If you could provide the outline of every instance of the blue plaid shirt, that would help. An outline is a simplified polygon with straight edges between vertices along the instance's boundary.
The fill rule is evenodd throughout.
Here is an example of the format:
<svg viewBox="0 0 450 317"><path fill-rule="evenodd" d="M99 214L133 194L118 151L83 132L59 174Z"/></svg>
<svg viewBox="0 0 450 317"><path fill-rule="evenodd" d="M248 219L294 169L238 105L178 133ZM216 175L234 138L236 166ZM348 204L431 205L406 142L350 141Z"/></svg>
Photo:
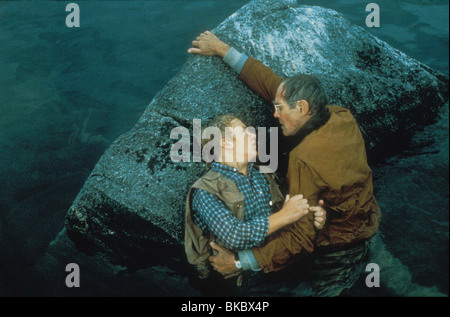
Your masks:
<svg viewBox="0 0 450 317"><path fill-rule="evenodd" d="M244 197L244 220L238 220L233 214L223 201L216 196L204 190L198 189L195 190L192 197L193 217L195 223L205 232L211 231L225 244L227 248L237 250L248 249L259 245L266 237L269 227L269 221L268 217L272 211L270 202L271 198L268 181L262 173L251 162L248 166L247 176L243 175L235 168L219 163L213 162L211 168L212 170L220 173L235 183Z"/></svg>

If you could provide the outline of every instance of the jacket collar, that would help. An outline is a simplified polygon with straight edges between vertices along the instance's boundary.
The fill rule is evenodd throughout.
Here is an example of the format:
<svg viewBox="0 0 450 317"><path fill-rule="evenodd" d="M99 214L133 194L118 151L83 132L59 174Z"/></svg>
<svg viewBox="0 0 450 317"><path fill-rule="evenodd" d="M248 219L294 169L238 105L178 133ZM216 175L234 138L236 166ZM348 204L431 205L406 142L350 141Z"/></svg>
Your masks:
<svg viewBox="0 0 450 317"><path fill-rule="evenodd" d="M234 174L242 176L246 176L244 174L240 173L238 169L221 163L216 162L212 162L211 165L211 169L214 171L225 174ZM247 177L251 177L254 170L255 170L256 166L254 163L249 163L247 169Z"/></svg>
<svg viewBox="0 0 450 317"><path fill-rule="evenodd" d="M309 120L295 135L287 137L287 144L289 152L299 144L303 141L304 138L314 131L319 129L321 127L326 124L330 117L330 113L328 107L324 112L318 113L309 119Z"/></svg>

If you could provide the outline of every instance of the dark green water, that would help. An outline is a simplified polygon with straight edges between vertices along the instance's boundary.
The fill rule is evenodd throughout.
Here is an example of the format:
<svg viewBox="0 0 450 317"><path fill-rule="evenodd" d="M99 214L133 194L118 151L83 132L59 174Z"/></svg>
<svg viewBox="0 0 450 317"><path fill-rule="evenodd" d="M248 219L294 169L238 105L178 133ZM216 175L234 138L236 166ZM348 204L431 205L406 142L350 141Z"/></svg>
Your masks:
<svg viewBox="0 0 450 317"><path fill-rule="evenodd" d="M93 167L110 143L133 126L155 95L181 68L187 57L186 49L199 32L213 28L248 1L78 1L81 11L81 26L78 30L65 27L65 1L0 1L0 295L30 295L25 277L29 269L40 257L63 226L65 214ZM384 213L381 229L384 241L390 252L407 266L413 281L426 286L434 286L448 295L448 139L448 105L436 124L417 134L411 149L374 168L376 194ZM448 75L449 37L448 1L436 0L383 1L377 1L381 11L381 28L367 30L412 57ZM330 1L298 1L304 4L321 5L344 13L355 24L365 27L365 1L346 0Z"/></svg>

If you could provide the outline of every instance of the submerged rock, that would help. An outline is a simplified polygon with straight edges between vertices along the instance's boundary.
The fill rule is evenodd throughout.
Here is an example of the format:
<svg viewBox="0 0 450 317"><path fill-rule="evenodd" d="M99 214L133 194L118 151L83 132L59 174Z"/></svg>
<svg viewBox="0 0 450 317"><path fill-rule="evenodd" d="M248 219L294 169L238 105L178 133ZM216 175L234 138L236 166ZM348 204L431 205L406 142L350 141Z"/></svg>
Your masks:
<svg viewBox="0 0 450 317"><path fill-rule="evenodd" d="M170 140L170 130L181 125L192 131L192 119L200 119L205 122L220 114L228 113L240 117L250 126L274 126L271 107L247 88L232 70L217 57L190 56L183 68L155 97L133 129L121 136L105 151L67 213L66 220L67 233L80 249L88 253L102 250L113 262L129 267L140 268L169 263L183 258L182 248L184 228L183 218L186 194L191 185L203 172L202 164L193 162L173 163L170 157L170 149L177 140ZM349 108L362 128L371 156L387 155L402 142L407 144L408 138L418 127L432 123L441 107L448 99L448 77L431 69L376 38L363 29L352 24L343 16L335 11L319 7L298 6L295 1L256 0L246 5L212 31L239 50L262 61L281 76L286 77L302 72L316 74L322 81L327 90L332 103Z"/></svg>

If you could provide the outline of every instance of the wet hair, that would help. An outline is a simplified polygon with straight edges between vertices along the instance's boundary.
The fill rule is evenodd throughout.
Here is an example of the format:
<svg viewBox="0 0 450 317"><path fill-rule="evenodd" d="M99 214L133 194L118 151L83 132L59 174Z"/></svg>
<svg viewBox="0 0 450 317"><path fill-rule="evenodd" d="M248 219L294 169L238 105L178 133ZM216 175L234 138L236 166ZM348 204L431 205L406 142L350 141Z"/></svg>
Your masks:
<svg viewBox="0 0 450 317"><path fill-rule="evenodd" d="M325 90L322 86L320 81L315 75L301 74L283 80L281 84L284 94L283 98L287 101L291 108L295 108L297 101L302 100L306 100L309 105L309 114L314 115L325 111L328 103L328 98Z"/></svg>
<svg viewBox="0 0 450 317"><path fill-rule="evenodd" d="M215 127L219 129L221 133L222 136L225 136L225 129L230 126L232 121L239 118L231 115L220 115L209 122L205 128ZM209 142L212 140L211 136L207 138L202 139L202 143L201 144L202 148Z"/></svg>
<svg viewBox="0 0 450 317"><path fill-rule="evenodd" d="M293 148L308 135L322 126L327 122L330 117L330 114L326 106L328 105L328 98L325 90L321 84L320 80L314 75L300 74L284 80L281 83L283 91L282 90L283 97L289 105L291 109L294 108L299 100L306 100L309 105L309 110L308 114L313 115L298 132L293 136L289 137L288 146Z"/></svg>
<svg viewBox="0 0 450 317"><path fill-rule="evenodd" d="M203 133L204 129L212 127L218 128L220 131L222 136L225 137L226 133L226 128L230 126L232 121L239 118L236 117L231 115L221 115L211 120L203 130L202 135L203 137ZM205 138L204 139L202 136L201 146L203 152L203 147L209 142L212 140L211 134L209 137ZM211 163L207 162L205 162L205 169L209 169L211 165Z"/></svg>

